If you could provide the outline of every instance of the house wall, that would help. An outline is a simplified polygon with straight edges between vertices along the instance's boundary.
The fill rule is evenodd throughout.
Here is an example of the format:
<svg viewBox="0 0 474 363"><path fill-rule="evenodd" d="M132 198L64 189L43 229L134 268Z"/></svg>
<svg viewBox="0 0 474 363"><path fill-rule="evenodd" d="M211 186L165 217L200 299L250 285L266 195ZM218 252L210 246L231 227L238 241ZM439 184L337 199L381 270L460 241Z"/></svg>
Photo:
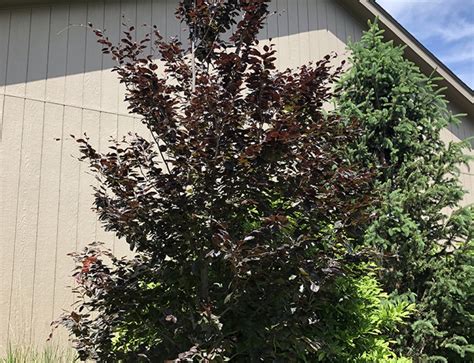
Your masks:
<svg viewBox="0 0 474 363"><path fill-rule="evenodd" d="M445 142L458 142L465 139L472 138L470 142L472 149L466 153L473 158L469 164L461 167L460 170L460 178L466 191L468 191L463 201L463 205L467 205L474 204L474 160L474 136L474 120L462 115L463 114L457 106L450 103L447 107L455 114L460 115L459 119L462 122L458 125L451 125L441 133L442 137Z"/></svg>
<svg viewBox="0 0 474 363"><path fill-rule="evenodd" d="M43 345L50 331L49 323L73 302L70 292L72 261L67 255L94 240L104 241L117 255L127 254L127 247L111 234L104 232L91 209L93 178L77 160L77 146L70 136L86 133L100 150L105 150L109 137L120 137L131 131L146 135L147 131L136 118L128 114L123 100L124 90L110 70L114 62L102 55L93 34L82 26L90 21L95 27L104 28L112 41L117 41L125 23L138 26L139 38L148 31L141 24L156 24L165 37L177 36L186 41L186 33L173 17L177 0L100 0L0 9L0 214L0 355L9 343ZM363 27L332 0L274 0L271 6L274 11L261 35L262 39L272 38L279 50L278 67L292 67L317 59L334 50L346 58L345 45L348 39L359 40ZM447 137L456 138L474 135L473 123L466 123L460 130L447 133ZM473 178L465 175L466 187L474 188ZM63 339L61 332L55 339Z"/></svg>

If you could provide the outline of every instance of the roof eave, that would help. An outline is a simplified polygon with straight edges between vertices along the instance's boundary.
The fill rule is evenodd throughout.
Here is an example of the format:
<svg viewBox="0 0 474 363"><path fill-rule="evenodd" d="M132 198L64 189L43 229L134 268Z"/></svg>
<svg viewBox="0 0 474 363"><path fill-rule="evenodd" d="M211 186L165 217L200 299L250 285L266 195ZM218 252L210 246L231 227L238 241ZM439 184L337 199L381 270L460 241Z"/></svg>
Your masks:
<svg viewBox="0 0 474 363"><path fill-rule="evenodd" d="M450 102L456 105L462 113L466 113L470 119L474 119L474 91L460 79L434 55L418 41L401 25L388 13L379 5L373 0L338 0L350 9L355 16L362 22L378 17L380 26L385 30L385 36L389 39L393 40L395 44L407 46L405 47L405 57L413 62L426 74L430 74L433 72L443 79L437 82L440 87L446 88L445 94Z"/></svg>

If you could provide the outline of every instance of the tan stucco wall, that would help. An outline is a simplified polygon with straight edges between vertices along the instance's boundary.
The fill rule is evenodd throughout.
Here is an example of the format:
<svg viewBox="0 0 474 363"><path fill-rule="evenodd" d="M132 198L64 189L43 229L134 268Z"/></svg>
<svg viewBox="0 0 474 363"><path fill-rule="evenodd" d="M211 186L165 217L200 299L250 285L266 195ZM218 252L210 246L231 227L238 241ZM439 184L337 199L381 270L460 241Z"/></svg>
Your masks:
<svg viewBox="0 0 474 363"><path fill-rule="evenodd" d="M73 302L70 292L72 261L66 254L79 249L93 240L105 241L118 255L128 253L125 245L103 230L91 210L93 177L86 173L86 167L76 161L77 147L69 135L78 135L85 132L102 151L109 137L119 137L132 130L146 135L144 127L128 114L123 100L123 90L110 70L113 64L109 58L103 57L92 33L79 26L90 21L97 27L105 28L113 41L118 39L123 19L129 24L156 24L167 37L178 35L185 41L185 34L173 18L176 0L110 0L66 3L28 7L0 9L0 206L0 353L4 350L9 340L13 343L42 345L49 334L49 323ZM279 67L292 67L320 58L332 50L344 55L347 38L358 40L362 26L332 0L274 0L271 8L279 14L271 16L261 38L273 38L279 50ZM474 134L471 122L456 134L461 137ZM467 186L474 188L473 177L465 176ZM140 35L147 31L139 26Z"/></svg>

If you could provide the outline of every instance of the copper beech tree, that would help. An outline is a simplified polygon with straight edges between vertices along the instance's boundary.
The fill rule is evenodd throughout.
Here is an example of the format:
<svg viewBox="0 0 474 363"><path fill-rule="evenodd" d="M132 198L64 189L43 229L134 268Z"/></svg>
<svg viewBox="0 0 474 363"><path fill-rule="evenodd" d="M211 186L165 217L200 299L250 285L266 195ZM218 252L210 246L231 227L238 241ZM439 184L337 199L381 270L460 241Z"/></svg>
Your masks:
<svg viewBox="0 0 474 363"><path fill-rule="evenodd" d="M111 143L108 152L100 153L85 138L77 139L82 156L99 180L95 195L95 208L104 226L129 244L135 257L119 259L96 243L74 256L78 266L75 275L78 301L74 311L64 314L58 322L69 329L80 357L108 361L146 361L161 362L166 360L241 361L313 361L334 355L327 332L331 322L326 312L352 295L337 295L338 281L365 273L362 266L365 253L352 253L351 240L357 237L357 225L367 218L366 206L374 201L368 196L373 173L348 164L343 151L360 134L356 121L340 119L324 112L322 106L332 96L330 90L342 68L331 69L332 56L294 70L276 70L276 52L270 44L262 46L256 37L268 18L267 0L180 1L176 16L189 30L189 45L175 39L165 40L155 28L144 40L136 41L133 27L126 31L120 44L112 44L102 30L94 30L105 52L118 61L114 71L127 89L126 101L131 112L140 116L151 135L131 135ZM348 325L358 320L349 315Z"/></svg>

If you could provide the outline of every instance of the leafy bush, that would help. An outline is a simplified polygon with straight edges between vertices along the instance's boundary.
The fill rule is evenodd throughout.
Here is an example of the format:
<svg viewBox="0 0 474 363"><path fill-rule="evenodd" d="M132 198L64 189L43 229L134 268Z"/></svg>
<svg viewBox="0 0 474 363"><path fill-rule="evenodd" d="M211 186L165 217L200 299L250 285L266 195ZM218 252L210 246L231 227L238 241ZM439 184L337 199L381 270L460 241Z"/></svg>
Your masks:
<svg viewBox="0 0 474 363"><path fill-rule="evenodd" d="M383 33L375 22L359 42L349 46L352 53L350 70L341 80L336 99L338 113L345 118L358 118L364 131L362 136L351 150L349 157L354 161L379 170L374 186L382 201L372 210L376 216L365 233L363 244L378 249L383 272L381 278L385 289L395 297L416 301L418 311L411 319L411 323L397 336L399 351L420 359L436 361L463 362L474 360L474 285L474 262L473 258L474 212L472 207L459 207L465 193L459 178L459 168L470 160L465 154L469 141L444 143L440 135L441 131L450 125L460 123L448 110L446 101L435 84L436 79L424 76L416 66L403 57L403 49L383 40Z"/></svg>
<svg viewBox="0 0 474 363"><path fill-rule="evenodd" d="M324 115L321 106L331 98L330 90L341 69L330 70L331 57L295 70L276 71L275 52L270 45L260 46L256 37L268 14L266 0L181 2L176 14L189 26L190 46L186 51L178 40L164 41L157 31L141 42L133 41L133 28L126 32L121 44L115 46L97 29L105 53L111 53L118 63L114 70L128 89L127 100L131 111L141 116L155 142L133 135L111 144L110 151L100 154L85 138L77 140L83 157L100 182L95 195L95 206L106 228L127 241L136 254L132 259L118 259L96 244L75 255L78 304L76 310L66 314L58 321L69 329L80 357L108 361L163 361L172 359L204 361L346 361L369 361L373 356L394 357L384 337L412 308L406 303L388 304L365 264L370 255L364 251L354 252L351 246L359 224L367 219L367 206L375 202L369 195L373 171L350 164L344 151L360 135L356 121L344 122L333 115ZM151 39L163 58L161 67L143 53ZM232 26L238 13L242 15L229 42L221 37Z"/></svg>
<svg viewBox="0 0 474 363"><path fill-rule="evenodd" d="M196 319L196 325L200 334L220 340L226 336L225 332L231 330L229 342L221 341L220 349L206 350L186 339L187 334L196 334L197 329L178 321L183 317L167 307L172 305L166 299L179 298L184 299L178 305L186 303L186 296L180 296L161 281L159 267L144 260L141 254L131 261L124 258L118 259L100 245L92 245L81 253L73 254L78 266L78 293L88 296L91 300L81 302L80 313L74 312L64 316L63 324L70 329L75 337L76 348L82 357L114 361L161 361L170 357L185 359L218 361L227 360L237 361L258 360L264 357L280 360L335 362L412 362L408 359L398 358L391 348L393 342L389 338L414 310L414 305L401 300L390 300L376 280L376 270L372 265L349 263L346 267L347 275L340 275L321 290L316 286L309 286L301 281L301 276L289 275L286 281L277 281L271 285L272 294L259 297L257 302L249 301L252 296L231 297L227 296L221 304L225 313L220 315L200 313ZM275 293L276 288L294 283L302 297L307 289L311 311L304 311L283 292ZM191 347L181 353L165 351L176 346ZM286 310L283 323L270 314L282 314L281 310ZM295 325L305 329L295 337ZM235 314L237 318L227 315L226 309ZM262 292L266 281L259 281ZM305 271L301 272L304 280L308 278ZM273 299L278 299L277 303L269 304ZM238 357L238 350L245 350Z"/></svg>
<svg viewBox="0 0 474 363"><path fill-rule="evenodd" d="M331 297L331 303L322 305L320 314L324 327L321 333L330 344L318 355L318 361L351 362L410 362L411 360L399 358L394 353L390 346L392 342L387 337L391 334L398 332L398 327L404 326L404 321L415 311L415 305L402 300L389 299L388 295L383 291L376 278L376 269L372 266L359 265L355 267L361 274L353 277L338 277L334 287L334 293Z"/></svg>

